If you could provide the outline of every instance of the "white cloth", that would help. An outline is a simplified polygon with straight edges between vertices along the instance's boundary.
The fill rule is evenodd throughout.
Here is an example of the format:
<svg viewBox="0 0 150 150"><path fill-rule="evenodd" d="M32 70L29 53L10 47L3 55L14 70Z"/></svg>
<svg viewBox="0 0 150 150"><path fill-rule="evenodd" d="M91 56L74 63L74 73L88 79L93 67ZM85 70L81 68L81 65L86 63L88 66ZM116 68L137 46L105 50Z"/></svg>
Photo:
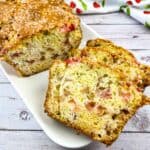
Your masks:
<svg viewBox="0 0 150 150"><path fill-rule="evenodd" d="M100 13L107 13L111 12L122 11L126 13L128 15L132 17L140 22L146 26L150 28L150 0L65 0L67 4L69 4L71 8L72 8L74 12L79 14L84 13L82 14Z"/></svg>

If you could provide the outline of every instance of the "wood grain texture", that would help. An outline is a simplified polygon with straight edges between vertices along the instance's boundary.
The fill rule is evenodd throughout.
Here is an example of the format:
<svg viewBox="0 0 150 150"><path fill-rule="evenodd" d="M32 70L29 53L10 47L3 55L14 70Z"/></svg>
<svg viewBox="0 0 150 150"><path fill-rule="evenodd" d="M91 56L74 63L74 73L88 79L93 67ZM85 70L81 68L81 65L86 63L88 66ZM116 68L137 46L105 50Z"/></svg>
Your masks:
<svg viewBox="0 0 150 150"><path fill-rule="evenodd" d="M9 95L4 95L4 96L0 98L0 119L1 117L0 126L0 130L33 130L42 130L36 122L29 110L26 107L22 101L18 96L18 98L11 96L13 95L7 96ZM9 90L9 92L13 91L15 90Z"/></svg>
<svg viewBox="0 0 150 150"><path fill-rule="evenodd" d="M121 12L120 13L116 12L118 13L101 14L85 15L81 15L80 17L85 23L89 25L93 24L102 25L102 24L105 25L135 25L140 24L140 23L133 19L129 17L125 14Z"/></svg>
<svg viewBox="0 0 150 150"><path fill-rule="evenodd" d="M54 143L41 131L32 132L30 131L6 131L0 131L0 150L66 150L68 149L59 146ZM130 133L122 133L119 138L112 146L108 147L100 143L95 142L93 143L88 146L81 149L79 150L149 150L150 144L150 134Z"/></svg>
<svg viewBox="0 0 150 150"><path fill-rule="evenodd" d="M104 38L109 39L116 43L117 44L122 46L128 49L150 49L150 31L142 25L107 25L109 26L103 25L90 25L90 27L94 29L96 31Z"/></svg>
<svg viewBox="0 0 150 150"><path fill-rule="evenodd" d="M42 130L36 122L32 115L25 105L20 97L13 88L0 69L0 119L1 117L0 126L0 150L51 150L64 150L66 149L59 146L54 143L44 134ZM105 14L97 15L99 14L91 15L82 15L81 17L83 21L91 26L95 30L103 37L109 39L126 48L140 51L141 49L144 53L150 49L150 31L141 24L122 13L112 13L110 14ZM149 150L150 144L150 105L140 109L133 118L129 121L124 130L131 133L122 133L119 139L112 146L107 148L102 144L94 143L83 149L86 150ZM149 59L150 56L145 58L144 57L145 61Z"/></svg>

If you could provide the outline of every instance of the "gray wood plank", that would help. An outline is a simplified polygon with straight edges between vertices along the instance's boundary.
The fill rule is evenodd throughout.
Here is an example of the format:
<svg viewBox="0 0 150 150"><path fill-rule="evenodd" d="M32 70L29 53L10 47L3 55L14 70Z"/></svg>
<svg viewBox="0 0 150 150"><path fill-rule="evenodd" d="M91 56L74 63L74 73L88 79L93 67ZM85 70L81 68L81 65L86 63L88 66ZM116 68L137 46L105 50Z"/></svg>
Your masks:
<svg viewBox="0 0 150 150"><path fill-rule="evenodd" d="M26 107L22 101L22 100L17 98L4 96L0 98L0 119L1 117L0 125L0 129L3 130L9 129L18 130L41 130L40 126L37 124L36 120L35 120L30 112Z"/></svg>
<svg viewBox="0 0 150 150"><path fill-rule="evenodd" d="M94 24L105 25L103 24L108 25L113 25L111 24L118 25L122 25L129 24L127 25L131 24L132 25L139 24L139 22L135 20L132 18L131 18L125 14L121 12L120 13L116 12L118 13L101 14L85 15L81 15L80 18L87 24Z"/></svg>
<svg viewBox="0 0 150 150"><path fill-rule="evenodd" d="M28 131L8 131L0 131L0 150L44 150L69 150L69 149L61 147L54 143L41 131L32 132ZM103 144L96 142L94 142L88 146L81 149L79 150L149 150L150 144L150 134L130 133L122 133L117 141L111 146L107 147Z"/></svg>
<svg viewBox="0 0 150 150"><path fill-rule="evenodd" d="M123 38L125 37L134 35L139 34L139 35L144 34L144 37L142 38L147 38L147 35L149 38L150 34L150 30L147 28L146 28L142 25L90 25L90 27L93 27L98 33L103 34L109 35L110 37L113 36L115 35L113 34L120 35L122 36L119 38ZM134 37L132 38L138 39L138 37Z"/></svg>
<svg viewBox="0 0 150 150"><path fill-rule="evenodd" d="M149 29L146 28L142 25L107 25L109 26L103 25L90 25L90 27L94 29L96 31L104 38L112 40L114 42L119 45L128 49L150 49L150 33Z"/></svg>
<svg viewBox="0 0 150 150"><path fill-rule="evenodd" d="M1 69L0 70L0 83L5 82L9 83L7 82L9 82L5 75L3 73Z"/></svg>
<svg viewBox="0 0 150 150"><path fill-rule="evenodd" d="M16 91L14 89L11 84L2 84L1 82L0 87L0 98L6 98L11 99L9 100L14 99L15 100L16 99L20 99L20 97ZM2 99L0 100L3 101Z"/></svg>

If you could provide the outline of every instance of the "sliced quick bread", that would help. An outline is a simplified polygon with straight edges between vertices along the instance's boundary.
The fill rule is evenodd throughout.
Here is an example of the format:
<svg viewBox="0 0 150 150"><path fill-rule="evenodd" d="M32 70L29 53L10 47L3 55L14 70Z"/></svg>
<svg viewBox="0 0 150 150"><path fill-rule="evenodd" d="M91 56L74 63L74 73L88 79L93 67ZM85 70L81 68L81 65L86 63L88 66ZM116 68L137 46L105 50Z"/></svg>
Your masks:
<svg viewBox="0 0 150 150"><path fill-rule="evenodd" d="M55 61L50 69L49 82L49 86L44 107L45 107L45 112L51 117L63 123L68 126L73 128L84 134L88 135L93 139L104 143L108 145L112 144L117 138L128 120L134 115L138 108L145 104L145 103L149 103L149 98L144 97L141 91L139 91L136 84L132 84L129 86L124 75L122 73L108 67L103 64L90 62L88 59L82 59L74 57L64 61Z"/></svg>

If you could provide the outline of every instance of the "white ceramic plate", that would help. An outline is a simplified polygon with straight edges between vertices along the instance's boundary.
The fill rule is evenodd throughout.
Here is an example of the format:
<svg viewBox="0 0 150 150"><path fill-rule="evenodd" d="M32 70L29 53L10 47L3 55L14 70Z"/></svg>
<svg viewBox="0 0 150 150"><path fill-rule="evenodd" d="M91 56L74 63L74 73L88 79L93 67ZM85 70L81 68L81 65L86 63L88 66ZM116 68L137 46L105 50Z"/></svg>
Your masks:
<svg viewBox="0 0 150 150"><path fill-rule="evenodd" d="M66 127L50 118L44 112L43 106L45 98L45 94L47 89L48 83L48 71L43 72L32 76L30 77L19 77L13 69L13 68L8 65L5 63L0 63L0 67L3 71L18 93L20 95L24 102L32 113L35 118L45 132L50 138L52 140L56 143L64 147L71 148L78 148L83 147L91 143L90 139L82 135L77 135L75 131L71 129ZM100 36L94 31L82 22L83 38L82 42L80 47L84 46L87 40L96 38Z"/></svg>

